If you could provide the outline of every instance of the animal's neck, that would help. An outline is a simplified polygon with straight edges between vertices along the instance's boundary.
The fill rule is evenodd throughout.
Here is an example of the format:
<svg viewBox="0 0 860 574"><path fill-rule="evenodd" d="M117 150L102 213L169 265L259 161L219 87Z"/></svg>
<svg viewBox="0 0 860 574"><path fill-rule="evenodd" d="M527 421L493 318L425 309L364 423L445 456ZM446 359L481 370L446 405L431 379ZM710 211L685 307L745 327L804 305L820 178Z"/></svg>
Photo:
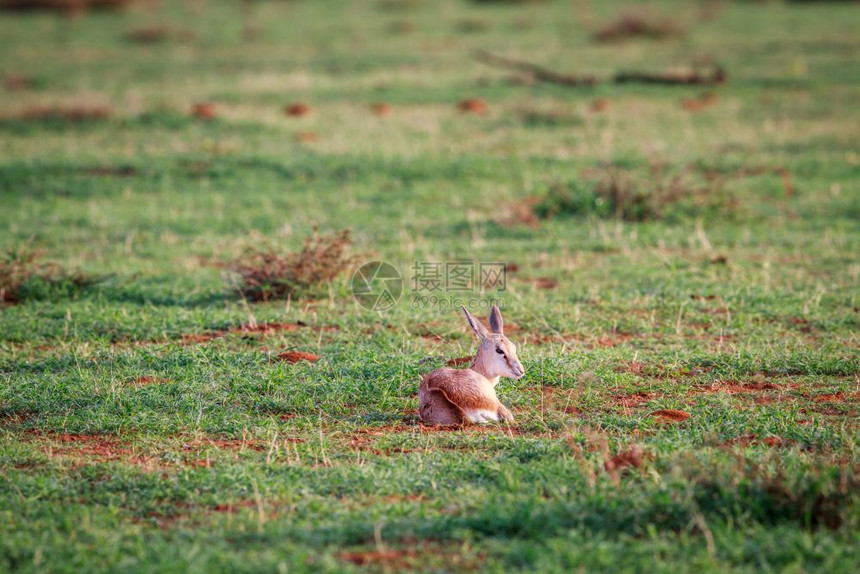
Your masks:
<svg viewBox="0 0 860 574"><path fill-rule="evenodd" d="M495 376L490 372L489 367L483 355L479 350L475 357L473 359L469 368L474 371L480 374L490 381L495 386L499 381L499 376Z"/></svg>

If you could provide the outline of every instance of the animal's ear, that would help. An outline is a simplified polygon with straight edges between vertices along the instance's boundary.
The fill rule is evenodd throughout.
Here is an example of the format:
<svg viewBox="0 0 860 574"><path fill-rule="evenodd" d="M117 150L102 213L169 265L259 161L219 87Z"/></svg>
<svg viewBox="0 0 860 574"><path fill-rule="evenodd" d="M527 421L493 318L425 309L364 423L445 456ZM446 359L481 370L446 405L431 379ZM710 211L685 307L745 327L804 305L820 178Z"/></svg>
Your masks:
<svg viewBox="0 0 860 574"><path fill-rule="evenodd" d="M463 311L469 324L473 330L480 340L485 339L489 337L489 333L484 325L468 311L465 306L460 305Z"/></svg>
<svg viewBox="0 0 860 574"><path fill-rule="evenodd" d="M495 334L503 335L503 321L501 313L499 309L496 305L493 305L489 317L489 324L492 332Z"/></svg>

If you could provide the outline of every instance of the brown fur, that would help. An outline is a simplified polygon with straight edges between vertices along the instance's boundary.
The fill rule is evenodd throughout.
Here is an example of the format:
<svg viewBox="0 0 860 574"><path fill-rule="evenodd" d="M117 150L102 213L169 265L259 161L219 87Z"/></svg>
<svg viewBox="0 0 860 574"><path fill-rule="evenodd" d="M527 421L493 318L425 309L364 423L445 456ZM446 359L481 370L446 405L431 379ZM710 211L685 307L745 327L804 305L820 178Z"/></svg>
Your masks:
<svg viewBox="0 0 860 574"><path fill-rule="evenodd" d="M489 331L464 308L467 320L481 341L477 354L467 369L440 368L424 376L419 388L419 417L424 424L439 425L460 425L472 422L468 413L485 412L494 413L499 420L513 421L512 413L497 399L495 388L500 376L519 378L524 372L516 356L515 346L502 334L503 326L500 312L495 306L489 317L493 332ZM497 349L503 350L505 354L497 353Z"/></svg>

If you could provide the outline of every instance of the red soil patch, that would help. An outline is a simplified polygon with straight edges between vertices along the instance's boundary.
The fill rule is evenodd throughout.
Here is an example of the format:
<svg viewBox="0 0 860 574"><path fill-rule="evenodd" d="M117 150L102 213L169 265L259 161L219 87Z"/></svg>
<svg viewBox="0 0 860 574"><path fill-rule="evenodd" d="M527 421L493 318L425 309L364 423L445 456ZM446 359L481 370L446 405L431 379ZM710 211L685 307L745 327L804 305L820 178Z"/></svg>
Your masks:
<svg viewBox="0 0 860 574"><path fill-rule="evenodd" d="M381 454L381 452L371 447L375 442L375 440L360 433L352 436L348 443L349 448L357 450L370 451L376 454Z"/></svg>
<svg viewBox="0 0 860 574"><path fill-rule="evenodd" d="M224 336L224 333L218 332L211 332L213 333L197 334L183 334L180 339L182 344L198 344L208 342Z"/></svg>
<svg viewBox="0 0 860 574"><path fill-rule="evenodd" d="M92 121L109 119L112 115L112 109L105 104L87 103L81 103L72 105L56 105L52 106L36 105L25 108L19 115L20 119L33 121L44 120L52 120L74 122Z"/></svg>
<svg viewBox="0 0 860 574"><path fill-rule="evenodd" d="M418 502L426 500L426 496L419 494L411 494L407 495L391 495L383 497L383 500L389 503L395 503L407 501L410 502Z"/></svg>
<svg viewBox="0 0 860 574"><path fill-rule="evenodd" d="M704 93L695 98L686 99L682 101L682 107L687 111L693 112L702 110L706 107L714 105L718 102L719 99L717 95L712 93Z"/></svg>
<svg viewBox="0 0 860 574"><path fill-rule="evenodd" d="M243 500L234 502L219 504L212 507L211 510L215 512L226 513L235 513L244 508L256 508L258 503L254 500Z"/></svg>
<svg viewBox="0 0 860 574"><path fill-rule="evenodd" d="M386 116L391 114L393 110L391 104L384 102L379 102L371 105L370 109L373 114L380 116Z"/></svg>
<svg viewBox="0 0 860 574"><path fill-rule="evenodd" d="M423 338L431 340L440 341L444 341L444 337L439 334L434 332L430 326L422 324L418 324L416 333Z"/></svg>
<svg viewBox="0 0 860 574"><path fill-rule="evenodd" d="M41 451L51 456L95 456L102 460L115 460L126 457L131 454L131 450L126 447L122 441L115 437L107 435L93 435L70 433L51 433L35 429L27 432L27 434L44 437L52 441L60 443L60 445L43 445Z"/></svg>
<svg viewBox="0 0 860 574"><path fill-rule="evenodd" d="M715 300L718 298L714 295L710 295L712 294L707 295L691 294L690 297L692 300L696 300L700 301L704 300L708 301Z"/></svg>
<svg viewBox="0 0 860 574"><path fill-rule="evenodd" d="M64 457L72 458L72 464L77 467L96 462L118 461L148 470L163 468L163 464L153 457L141 454L136 454L134 450L117 437L109 435L90 435L84 434L47 432L37 429L29 430L24 434L54 442L60 444L42 444L40 451L53 458Z"/></svg>
<svg viewBox="0 0 860 574"><path fill-rule="evenodd" d="M621 406L628 408L633 407L637 407L651 400L655 397L655 393L643 392L641 391L631 395L616 395L612 397L615 404Z"/></svg>
<svg viewBox="0 0 860 574"><path fill-rule="evenodd" d="M787 440L777 436L770 436L762 439L755 434L747 434L724 441L722 444L726 446L731 446L736 445L745 447L750 445L763 444L770 447L776 447L789 446L793 441Z"/></svg>
<svg viewBox="0 0 860 574"><path fill-rule="evenodd" d="M358 566L372 565L374 564L378 565L383 564L391 567L409 569L413 564L412 559L416 557L417 553L411 550L389 550L377 550L362 552L340 553L335 555L340 559Z"/></svg>
<svg viewBox="0 0 860 574"><path fill-rule="evenodd" d="M601 98L593 101L591 105L591 111L595 113L599 113L605 111L609 108L609 100Z"/></svg>
<svg viewBox="0 0 860 574"><path fill-rule="evenodd" d="M596 342L598 346L607 347L613 347L619 344L627 342L633 339L633 335L629 333L618 332L616 333L598 338Z"/></svg>
<svg viewBox="0 0 860 574"><path fill-rule="evenodd" d="M512 273L517 272L520 270L520 266L516 263L507 263L505 266L505 271L508 273Z"/></svg>
<svg viewBox="0 0 860 574"><path fill-rule="evenodd" d="M144 386L152 384L163 384L171 382L169 379L156 377L152 376L139 376L131 383L136 386Z"/></svg>
<svg viewBox="0 0 860 574"><path fill-rule="evenodd" d="M530 197L509 203L504 208L500 216L495 219L498 223L505 226L522 225L532 228L536 228L540 225L540 221L534 211L534 206L540 201L535 197ZM518 266L514 265L514 271L519 270ZM512 271L509 265L505 271Z"/></svg>
<svg viewBox="0 0 860 574"><path fill-rule="evenodd" d="M295 134L295 141L302 143L311 143L316 142L318 138L316 132L299 132Z"/></svg>
<svg viewBox="0 0 860 574"><path fill-rule="evenodd" d="M272 322L274 323L248 324L244 324L235 329L231 329L230 332L249 333L254 333L273 334L279 332L299 330L304 325L297 323L284 323Z"/></svg>
<svg viewBox="0 0 860 574"><path fill-rule="evenodd" d="M226 450L241 450L248 449L256 451L261 451L266 450L265 445L255 442L239 439L210 439L205 442L219 449Z"/></svg>
<svg viewBox="0 0 860 574"><path fill-rule="evenodd" d="M230 334L242 334L247 335L254 334L271 335L280 332L287 332L310 326L300 321L293 323L281 323L275 322L269 323L249 324L245 324L228 329L211 331L197 334L182 334L179 341L183 344L196 344L209 342L215 339L224 337ZM337 331L339 328L332 326L314 326L313 329L321 331ZM149 341L155 343L162 341Z"/></svg>
<svg viewBox="0 0 860 574"><path fill-rule="evenodd" d="M632 38L642 37L658 39L678 35L683 31L677 22L670 18L642 11L628 11L618 16L615 20L606 23L598 30L593 35L598 42L616 42Z"/></svg>
<svg viewBox="0 0 860 574"><path fill-rule="evenodd" d="M19 425L35 415L37 413L30 411L18 411L20 412L4 413L0 413L0 427Z"/></svg>
<svg viewBox="0 0 860 574"><path fill-rule="evenodd" d="M790 384L777 385L769 382L761 381L750 383L743 383L718 381L706 387L698 387L690 392L698 392L711 393L724 392L730 394L757 392L772 390L786 390L796 388L796 384Z"/></svg>
<svg viewBox="0 0 860 574"><path fill-rule="evenodd" d="M808 334L812 333L814 329L812 324L807 320L802 318L796 317L791 317L790 320L791 324L797 326L799 331Z"/></svg>
<svg viewBox="0 0 860 574"><path fill-rule="evenodd" d="M294 364L300 361L307 361L313 363L318 361L321 357L312 353L300 351L288 351L279 354L278 358L290 364Z"/></svg>
<svg viewBox="0 0 860 574"><path fill-rule="evenodd" d="M833 394L825 394L817 395L810 398L816 402L843 402L845 398L845 394L841 391Z"/></svg>
<svg viewBox="0 0 860 574"><path fill-rule="evenodd" d="M25 431L25 435L33 436L35 440L52 442L40 445L42 452L52 457L70 457L76 466L101 462L116 461L136 466L145 470L162 470L179 465L196 468L211 468L213 463L208 456L203 457L200 451L208 446L218 450L236 452L247 450L259 452L267 450L268 446L261 442L249 440L209 438L195 439L181 448L189 453L181 462L165 462L158 457L139 453L117 436L46 432L38 429ZM282 441L304 442L297 439L281 439Z"/></svg>
<svg viewBox="0 0 860 574"><path fill-rule="evenodd" d="M268 335L285 331L296 331L303 327L307 327L307 325L301 322L296 323L265 323L247 324L231 329L229 333L261 333ZM337 327L318 327L324 331L336 331Z"/></svg>
<svg viewBox="0 0 860 574"><path fill-rule="evenodd" d="M672 409L667 409L665 410L659 410L650 414L652 416L663 422L671 423L684 421L690 417L689 413L683 411Z"/></svg>
<svg viewBox="0 0 860 574"><path fill-rule="evenodd" d="M34 86L35 83L32 77L21 75L8 75L3 78L3 85L5 90L12 92L22 91L30 89Z"/></svg>
<svg viewBox="0 0 860 574"><path fill-rule="evenodd" d="M447 548L444 544L429 540L419 541L409 537L402 540L402 544L409 547L398 549L391 549L382 547L371 550L359 550L337 553L336 557L341 560L357 566L370 566L372 570L413 571L422 571L427 570L429 560L445 557L449 568L453 568L458 571L480 571L482 562L486 559L486 555L481 553L472 558L466 558L458 555L456 547ZM451 513L457 511L458 505L441 511ZM396 499L402 500L403 496Z"/></svg>
<svg viewBox="0 0 860 574"><path fill-rule="evenodd" d="M284 112L286 115L294 117L299 117L307 115L311 112L311 108L308 104L299 102L291 104L285 107Z"/></svg>
<svg viewBox="0 0 860 574"><path fill-rule="evenodd" d="M699 111L705 107L705 106L702 102L695 98L690 98L682 101L682 106L685 111L694 112Z"/></svg>
<svg viewBox="0 0 860 574"><path fill-rule="evenodd" d="M523 279L526 281L534 284L536 288L546 290L550 290L555 289L558 285L558 281L555 279L547 277L538 277L540 278Z"/></svg>
<svg viewBox="0 0 860 574"><path fill-rule="evenodd" d="M356 432L351 438L348 444L349 448L365 452L369 452L376 455L383 455L388 456L393 453L411 453L413 449L401 447L393 447L382 449L374 448L375 440L368 436L380 436L384 433L362 433Z"/></svg>
<svg viewBox="0 0 860 574"><path fill-rule="evenodd" d="M644 363L636 361L627 361L622 363L616 370L618 372L626 372L634 374L638 376L642 375L644 371L646 366Z"/></svg>
<svg viewBox="0 0 860 574"><path fill-rule="evenodd" d="M471 356L465 356L463 357L459 357L450 359L446 363L447 366L452 367L468 366L474 358Z"/></svg>
<svg viewBox="0 0 860 574"><path fill-rule="evenodd" d="M639 468L641 466L644 454L643 450L637 445L635 445L628 451L620 453L611 459L605 462L604 467L607 472L612 472L627 467Z"/></svg>
<svg viewBox="0 0 860 574"><path fill-rule="evenodd" d="M461 101L458 105L458 108L464 113L468 113L482 115L486 113L488 108L487 103L481 99L472 98Z"/></svg>
<svg viewBox="0 0 860 574"><path fill-rule="evenodd" d="M217 113L215 105L209 102L196 103L192 108L192 115L197 118L207 120L211 120L217 118Z"/></svg>
<svg viewBox="0 0 860 574"><path fill-rule="evenodd" d="M539 390L542 396L542 400L547 403L569 402L574 396L576 392L575 389L566 389L550 386L541 386Z"/></svg>

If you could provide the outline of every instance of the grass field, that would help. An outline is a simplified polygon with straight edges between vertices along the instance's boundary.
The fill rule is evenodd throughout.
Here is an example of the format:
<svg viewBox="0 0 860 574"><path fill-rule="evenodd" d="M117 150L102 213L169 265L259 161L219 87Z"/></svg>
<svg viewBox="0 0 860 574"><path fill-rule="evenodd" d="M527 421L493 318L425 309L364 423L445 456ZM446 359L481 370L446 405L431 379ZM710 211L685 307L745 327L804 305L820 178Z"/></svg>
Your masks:
<svg viewBox="0 0 860 574"><path fill-rule="evenodd" d="M44 12L0 12L0 250L37 253L54 281L32 279L0 309L0 572L164 571L479 571L852 572L860 561L860 468L857 406L860 395L860 85L858 8L851 3L659 2L645 9L665 36L597 41L597 32L630 8L616 3L550 1L530 4L432 0L151 2L70 17ZM455 429L424 428L416 419L419 376L475 350L474 340L455 304L462 299L485 318L488 300L498 299L527 375L497 388L516 421ZM335 280L288 300L257 302L240 296L229 266L260 245L296 252L308 236L350 229L352 261ZM722 85L646 85L602 81L590 88L557 85L477 60L476 50L603 80L625 71L656 73L718 64L728 73ZM427 293L413 289L413 264L444 261L507 262L505 291ZM379 258L395 265L405 278L402 299L386 312L369 311L354 303L348 279L359 263ZM285 351L317 354L319 361L284 361ZM483 114L458 109L467 98L487 106ZM285 106L309 105L306 115L287 115Z"/></svg>

